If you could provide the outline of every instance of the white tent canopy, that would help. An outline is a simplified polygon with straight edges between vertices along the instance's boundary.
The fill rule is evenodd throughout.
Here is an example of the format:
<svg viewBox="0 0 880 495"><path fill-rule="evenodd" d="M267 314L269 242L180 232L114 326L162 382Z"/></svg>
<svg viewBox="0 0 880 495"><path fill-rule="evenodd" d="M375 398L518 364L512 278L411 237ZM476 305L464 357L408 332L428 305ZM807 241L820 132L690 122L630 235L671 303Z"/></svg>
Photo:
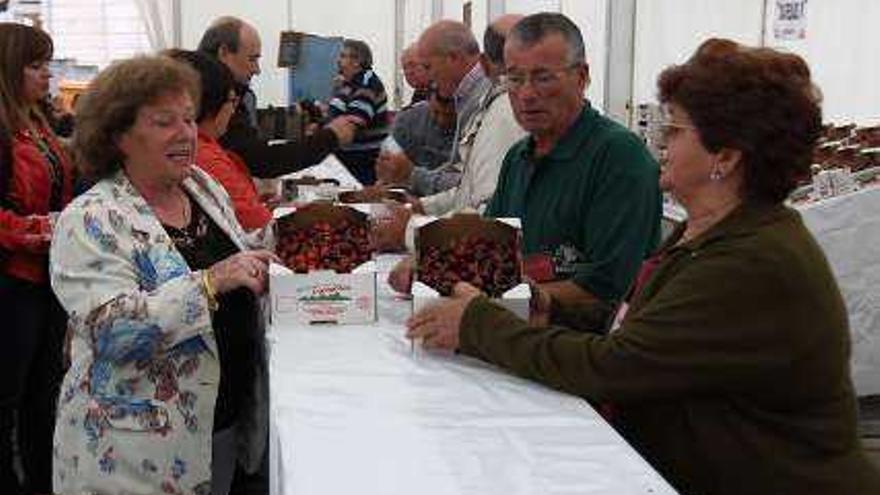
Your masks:
<svg viewBox="0 0 880 495"><path fill-rule="evenodd" d="M656 78L663 67L685 60L702 41L709 37L727 37L746 44L772 46L796 52L806 58L825 97L824 107L826 120L840 123L853 121L863 125L880 123L880 61L868 51L880 44L880 32L871 28L880 20L880 3L873 0L807 0L803 39L779 40L773 36L779 2L772 0L741 0L724 2L716 0L472 0L375 0L367 3L359 0L263 0L259 2L217 0L210 2L180 2L180 38L184 47L194 47L210 20L221 15L237 15L253 23L263 35L263 74L254 80L261 104L287 102L287 71L276 68L278 33L288 29L328 36L343 36L363 39L373 47L376 70L392 92L399 86L397 54L433 21L442 18L463 19L466 3L470 12L471 25L479 40L488 21L506 12L561 11L573 19L584 30L593 83L587 93L593 104L622 119L638 104L654 100Z"/></svg>
<svg viewBox="0 0 880 495"><path fill-rule="evenodd" d="M880 125L880 62L871 50L880 44L880 31L873 29L880 19L880 2L873 0L391 0L261 0L253 3L234 0L193 1L177 0L10 0L8 11L0 13L0 20L25 19L42 12L44 25L56 38L56 56L102 67L112 59L172 46L195 48L205 28L216 18L228 14L244 18L258 29L263 39L263 73L253 81L260 104L287 104L289 73L277 67L279 33L292 30L325 36L361 38L373 48L375 67L394 101L406 101L410 91L404 83L398 61L399 54L426 26L439 19L469 20L478 40L488 22L504 13L563 12L580 26L585 36L592 83L586 94L594 105L627 124L633 120L632 108L654 101L656 77L664 67L685 60L701 42L710 37L725 37L750 45L770 46L797 53L806 58L823 93L826 122ZM805 9L803 19L795 22L795 36L780 38L777 33L786 5Z"/></svg>

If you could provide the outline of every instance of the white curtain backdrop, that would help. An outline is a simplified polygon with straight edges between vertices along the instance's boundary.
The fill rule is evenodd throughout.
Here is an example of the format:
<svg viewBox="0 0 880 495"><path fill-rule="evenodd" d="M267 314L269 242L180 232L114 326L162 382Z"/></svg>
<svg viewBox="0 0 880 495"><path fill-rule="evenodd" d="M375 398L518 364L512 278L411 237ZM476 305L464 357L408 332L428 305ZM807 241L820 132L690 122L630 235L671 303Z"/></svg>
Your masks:
<svg viewBox="0 0 880 495"><path fill-rule="evenodd" d="M141 16L151 48L155 51L159 51L171 47L171 40L173 40L173 36L169 36L173 25L172 12L172 0L135 0L135 3Z"/></svg>
<svg viewBox="0 0 880 495"><path fill-rule="evenodd" d="M656 78L665 66L683 62L708 37L724 37L753 46L762 44L800 54L808 62L815 80L824 93L823 111L826 122L843 123L853 122L862 125L879 125L880 118L880 60L874 52L880 44L880 30L875 28L880 15L880 3L876 0L809 0L806 6L806 35L804 39L775 40L772 27L778 4L773 0L738 0L734 3L715 0L638 0L635 45L634 104L656 101ZM763 19L766 2L767 16Z"/></svg>
<svg viewBox="0 0 880 495"><path fill-rule="evenodd" d="M823 112L825 121L840 124L852 122L862 125L880 125L880 61L875 52L880 44L880 30L876 29L880 17L880 3L876 0L812 0L807 2L806 9L807 17L805 38L793 40L776 40L773 34L773 21L776 16L776 2L769 2L766 31L766 44L775 48L791 51L804 57L810 66L814 79L824 93Z"/></svg>

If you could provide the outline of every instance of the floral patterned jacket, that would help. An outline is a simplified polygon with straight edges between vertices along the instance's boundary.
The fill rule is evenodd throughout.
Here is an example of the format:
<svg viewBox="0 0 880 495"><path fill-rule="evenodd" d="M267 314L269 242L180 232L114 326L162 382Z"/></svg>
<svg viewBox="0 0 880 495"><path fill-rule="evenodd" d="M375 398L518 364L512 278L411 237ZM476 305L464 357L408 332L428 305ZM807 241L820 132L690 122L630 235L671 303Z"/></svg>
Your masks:
<svg viewBox="0 0 880 495"><path fill-rule="evenodd" d="M210 493L213 416L220 372L216 342L212 332L211 317L199 272L193 274L146 202L121 171L76 199L59 217L50 252L50 273L53 289L70 316L71 366L64 379L59 400L54 451L54 488L57 493L191 494ZM266 237L262 234L247 236L236 221L231 202L220 186L195 166L192 176L183 183L189 194L241 249L259 246ZM253 468L264 448L266 395L265 366L260 364L254 410L245 413L247 428L246 443L240 442L246 462Z"/></svg>

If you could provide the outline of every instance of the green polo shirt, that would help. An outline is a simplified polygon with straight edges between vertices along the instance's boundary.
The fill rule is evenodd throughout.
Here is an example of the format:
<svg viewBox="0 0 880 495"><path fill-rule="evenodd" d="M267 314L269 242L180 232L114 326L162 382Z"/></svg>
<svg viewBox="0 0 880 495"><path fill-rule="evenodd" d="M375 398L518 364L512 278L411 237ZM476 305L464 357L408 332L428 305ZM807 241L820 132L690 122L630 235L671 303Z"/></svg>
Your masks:
<svg viewBox="0 0 880 495"><path fill-rule="evenodd" d="M535 159L533 137L526 138L512 147L504 159L496 191L485 212L485 216L521 218L525 255L543 253L553 258L558 278L570 279L594 295L606 301L614 301L622 297L636 274L641 262L657 245L660 233L661 199L659 188L659 167L638 137L624 127L601 115L587 104L576 121L549 154Z"/></svg>

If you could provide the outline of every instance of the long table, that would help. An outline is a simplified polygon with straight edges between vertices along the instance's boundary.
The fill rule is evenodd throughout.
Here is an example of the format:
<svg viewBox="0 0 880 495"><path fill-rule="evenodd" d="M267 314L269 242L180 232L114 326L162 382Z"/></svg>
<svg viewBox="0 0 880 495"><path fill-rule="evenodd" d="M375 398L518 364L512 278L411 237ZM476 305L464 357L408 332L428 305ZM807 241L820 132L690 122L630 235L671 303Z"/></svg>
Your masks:
<svg viewBox="0 0 880 495"><path fill-rule="evenodd" d="M676 493L585 401L515 377L476 360L458 355L414 349L404 337L404 321L410 312L410 303L395 297L379 275L379 322L370 325L273 327L270 332L270 473L273 495L322 495L356 493L360 495L551 494L578 494L659 495Z"/></svg>
<svg viewBox="0 0 880 495"><path fill-rule="evenodd" d="M850 194L796 205L807 225L824 251L831 265L844 298L849 316L852 339L852 376L857 394L861 396L880 394L880 186L876 183ZM359 183L332 154L320 164L301 171L291 176L309 175L336 178L343 187L358 188ZM683 210L672 205L664 205L664 211L670 218L681 221L686 215Z"/></svg>

